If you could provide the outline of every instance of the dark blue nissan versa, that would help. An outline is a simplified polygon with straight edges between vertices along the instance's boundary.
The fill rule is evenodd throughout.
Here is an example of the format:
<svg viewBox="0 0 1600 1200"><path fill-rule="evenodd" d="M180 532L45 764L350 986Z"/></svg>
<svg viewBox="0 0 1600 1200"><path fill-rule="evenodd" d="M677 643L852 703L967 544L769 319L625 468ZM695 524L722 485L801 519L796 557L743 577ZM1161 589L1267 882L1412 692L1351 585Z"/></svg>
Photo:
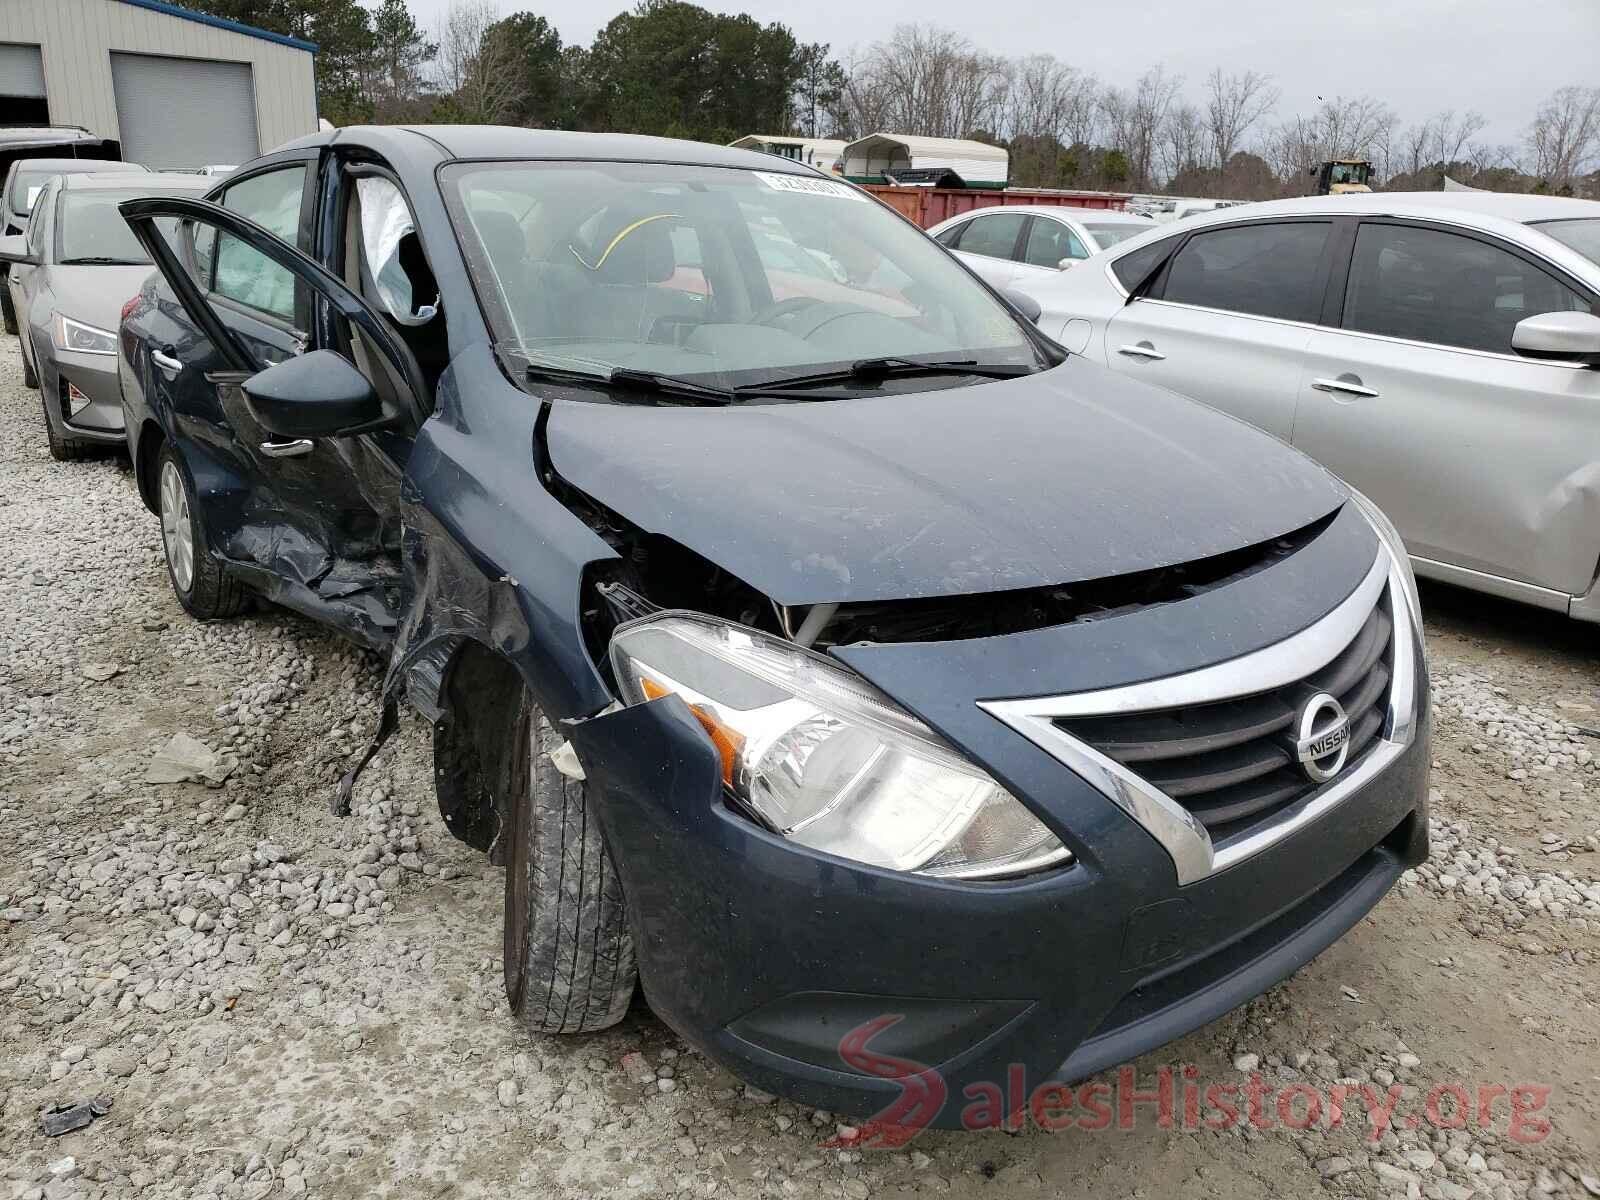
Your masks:
<svg viewBox="0 0 1600 1200"><path fill-rule="evenodd" d="M663 1021L760 1088L845 1113L870 1114L898 1092L885 1060L938 1068L950 1097L935 1123L958 1122L962 1088L1021 1065L1032 1079L1072 1081L1194 1029L1284 978L1351 927L1426 850L1427 690L1412 572L1394 529L1371 504L1288 447L1219 413L1066 354L922 232L853 187L778 158L674 141L510 129L389 127L323 133L244 166L204 200L163 195L120 206L160 270L123 310L119 365L128 436L144 500L160 518L172 587L196 618L230 617L256 596L312 616L387 657L385 704L371 757L407 701L433 725L438 801L450 831L506 866L503 969L511 1009L536 1032L592 1032L621 1018L638 983ZM841 1039L872 1022L872 1055L842 1054Z"/></svg>

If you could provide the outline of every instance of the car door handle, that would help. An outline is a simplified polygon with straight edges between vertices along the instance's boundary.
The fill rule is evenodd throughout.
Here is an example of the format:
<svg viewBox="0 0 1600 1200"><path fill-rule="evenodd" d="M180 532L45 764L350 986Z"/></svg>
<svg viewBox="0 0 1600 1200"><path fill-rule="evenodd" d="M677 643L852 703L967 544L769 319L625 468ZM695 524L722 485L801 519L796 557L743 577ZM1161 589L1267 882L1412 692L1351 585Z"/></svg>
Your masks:
<svg viewBox="0 0 1600 1200"><path fill-rule="evenodd" d="M260 449L262 453L271 458L284 458L302 456L311 452L314 447L314 442L310 439L296 439L294 440L278 442L270 441L260 443Z"/></svg>
<svg viewBox="0 0 1600 1200"><path fill-rule="evenodd" d="M167 374L169 378L174 376L182 370L184 364L179 360L160 350L152 350L150 356L153 363Z"/></svg>
<svg viewBox="0 0 1600 1200"><path fill-rule="evenodd" d="M1118 348L1118 354L1155 361L1163 360L1167 357L1158 351L1148 342L1142 342L1132 345L1124 345Z"/></svg>
<svg viewBox="0 0 1600 1200"><path fill-rule="evenodd" d="M1317 378L1313 380L1312 387L1317 390L1363 397L1376 397L1380 394L1377 390L1364 386L1358 377L1353 375L1346 375L1336 378Z"/></svg>

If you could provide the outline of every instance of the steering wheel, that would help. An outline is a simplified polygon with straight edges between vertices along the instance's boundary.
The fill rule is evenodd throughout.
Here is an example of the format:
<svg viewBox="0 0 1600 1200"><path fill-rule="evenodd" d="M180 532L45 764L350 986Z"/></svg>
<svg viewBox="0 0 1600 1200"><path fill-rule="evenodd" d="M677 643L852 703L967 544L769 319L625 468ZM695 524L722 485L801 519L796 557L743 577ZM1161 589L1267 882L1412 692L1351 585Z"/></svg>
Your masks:
<svg viewBox="0 0 1600 1200"><path fill-rule="evenodd" d="M811 306L822 303L820 298L802 295L788 298L770 305L751 319L754 324L768 325L780 318L791 316Z"/></svg>

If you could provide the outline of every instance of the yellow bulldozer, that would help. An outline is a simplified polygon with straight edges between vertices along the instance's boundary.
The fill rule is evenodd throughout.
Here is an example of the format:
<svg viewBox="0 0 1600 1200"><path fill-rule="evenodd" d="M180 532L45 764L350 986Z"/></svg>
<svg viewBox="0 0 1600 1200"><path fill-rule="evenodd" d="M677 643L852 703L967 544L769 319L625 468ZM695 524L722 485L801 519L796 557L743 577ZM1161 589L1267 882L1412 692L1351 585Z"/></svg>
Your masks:
<svg viewBox="0 0 1600 1200"><path fill-rule="evenodd" d="M1350 159L1332 159L1311 168L1309 174L1317 178L1317 195L1335 194L1366 193L1371 191L1372 165L1371 161Z"/></svg>

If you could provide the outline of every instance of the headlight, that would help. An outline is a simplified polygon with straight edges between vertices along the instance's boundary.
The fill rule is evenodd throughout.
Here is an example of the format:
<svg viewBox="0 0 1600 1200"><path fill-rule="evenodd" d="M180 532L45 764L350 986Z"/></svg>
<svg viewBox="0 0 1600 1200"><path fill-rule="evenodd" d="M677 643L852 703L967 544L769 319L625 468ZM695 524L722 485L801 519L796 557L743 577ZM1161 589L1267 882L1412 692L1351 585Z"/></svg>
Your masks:
<svg viewBox="0 0 1600 1200"><path fill-rule="evenodd" d="M95 354L116 354L116 337L113 333L74 320L57 313L53 334L56 350Z"/></svg>
<svg viewBox="0 0 1600 1200"><path fill-rule="evenodd" d="M1413 569L1408 554L1398 530L1377 505L1363 493L1345 483L1351 496L1394 559L1403 584L1407 604L1414 623L1420 626L1421 618L1421 606Z"/></svg>
<svg viewBox="0 0 1600 1200"><path fill-rule="evenodd" d="M782 836L809 847L875 866L948 878L989 879L1023 874L1069 861L1072 853L1032 813L984 772L958 755L922 724L862 679L814 653L755 630L699 615L675 612L645 618L618 629L609 652L624 703L637 704L673 693L681 697L704 725L723 760L723 783L740 804Z"/></svg>

